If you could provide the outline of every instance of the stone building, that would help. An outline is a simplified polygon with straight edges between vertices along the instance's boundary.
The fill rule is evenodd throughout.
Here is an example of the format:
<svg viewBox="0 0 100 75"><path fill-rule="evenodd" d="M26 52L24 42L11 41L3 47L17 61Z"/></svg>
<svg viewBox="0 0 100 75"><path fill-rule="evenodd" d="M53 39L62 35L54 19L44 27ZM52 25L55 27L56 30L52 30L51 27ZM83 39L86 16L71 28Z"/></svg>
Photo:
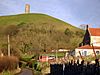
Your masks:
<svg viewBox="0 0 100 75"><path fill-rule="evenodd" d="M27 4L25 6L25 13L30 13L30 6L31 5Z"/></svg>

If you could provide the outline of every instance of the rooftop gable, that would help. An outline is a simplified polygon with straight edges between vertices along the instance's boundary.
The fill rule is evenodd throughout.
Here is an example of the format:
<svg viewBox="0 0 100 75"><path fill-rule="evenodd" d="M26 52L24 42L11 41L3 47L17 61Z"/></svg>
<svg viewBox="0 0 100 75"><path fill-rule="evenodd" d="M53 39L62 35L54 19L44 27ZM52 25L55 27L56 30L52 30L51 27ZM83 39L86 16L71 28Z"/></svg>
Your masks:
<svg viewBox="0 0 100 75"><path fill-rule="evenodd" d="M94 46L92 47L91 45L86 45L76 48L79 49L93 49L93 48L94 47L94 49L99 49L100 49L100 47L96 46Z"/></svg>
<svg viewBox="0 0 100 75"><path fill-rule="evenodd" d="M100 36L100 28L88 28L89 32L91 36Z"/></svg>

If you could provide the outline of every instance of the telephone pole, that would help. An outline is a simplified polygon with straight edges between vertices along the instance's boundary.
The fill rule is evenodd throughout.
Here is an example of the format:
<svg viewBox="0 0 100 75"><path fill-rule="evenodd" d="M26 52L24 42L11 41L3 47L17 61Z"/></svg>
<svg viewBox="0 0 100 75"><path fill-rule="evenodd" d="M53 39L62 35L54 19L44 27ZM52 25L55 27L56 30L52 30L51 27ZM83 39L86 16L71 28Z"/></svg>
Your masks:
<svg viewBox="0 0 100 75"><path fill-rule="evenodd" d="M57 50L56 51L56 64L58 61Z"/></svg>
<svg viewBox="0 0 100 75"><path fill-rule="evenodd" d="M10 56L10 40L9 33L7 37L8 43L8 56Z"/></svg>

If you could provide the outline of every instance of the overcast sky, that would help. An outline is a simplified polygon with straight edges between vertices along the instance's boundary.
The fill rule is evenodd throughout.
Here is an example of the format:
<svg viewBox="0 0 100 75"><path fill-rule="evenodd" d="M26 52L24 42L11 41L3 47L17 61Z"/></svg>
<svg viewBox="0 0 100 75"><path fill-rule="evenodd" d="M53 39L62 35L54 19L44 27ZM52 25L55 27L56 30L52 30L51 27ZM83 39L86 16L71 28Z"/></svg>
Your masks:
<svg viewBox="0 0 100 75"><path fill-rule="evenodd" d="M30 4L31 8L31 13L42 13L53 16L54 17L58 18L73 25L78 27L82 24L90 24L92 28L93 27L100 27L100 0L0 0L0 16L5 15L11 15L24 13L25 8L25 4Z"/></svg>

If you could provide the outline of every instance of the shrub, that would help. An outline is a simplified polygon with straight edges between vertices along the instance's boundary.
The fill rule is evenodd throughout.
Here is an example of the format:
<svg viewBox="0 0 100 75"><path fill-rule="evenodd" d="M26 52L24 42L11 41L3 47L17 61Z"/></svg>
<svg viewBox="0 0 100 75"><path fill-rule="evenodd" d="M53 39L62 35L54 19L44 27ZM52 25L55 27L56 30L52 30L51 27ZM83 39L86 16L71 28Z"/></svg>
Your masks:
<svg viewBox="0 0 100 75"><path fill-rule="evenodd" d="M14 74L9 71L3 71L0 75L12 75Z"/></svg>
<svg viewBox="0 0 100 75"><path fill-rule="evenodd" d="M65 33L64 31L65 35L66 35L70 37L74 34L73 33L69 28L66 28Z"/></svg>
<svg viewBox="0 0 100 75"><path fill-rule="evenodd" d="M17 68L18 62L19 61L17 57L11 56L2 56L4 57L0 57L0 72L4 71L5 69L5 71L9 70L13 70Z"/></svg>

